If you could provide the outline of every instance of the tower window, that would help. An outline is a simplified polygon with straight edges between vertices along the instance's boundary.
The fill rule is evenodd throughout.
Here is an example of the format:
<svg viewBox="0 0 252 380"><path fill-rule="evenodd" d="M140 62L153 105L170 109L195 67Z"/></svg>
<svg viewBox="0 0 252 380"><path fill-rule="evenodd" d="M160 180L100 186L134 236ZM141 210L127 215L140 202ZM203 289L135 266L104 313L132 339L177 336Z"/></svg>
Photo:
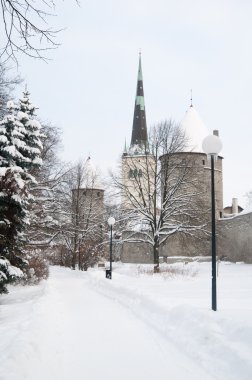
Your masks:
<svg viewBox="0 0 252 380"><path fill-rule="evenodd" d="M203 165L205 165L205 160L202 160Z"/></svg>
<svg viewBox="0 0 252 380"><path fill-rule="evenodd" d="M129 171L129 178L133 178L134 174L133 170L131 168Z"/></svg>
<svg viewBox="0 0 252 380"><path fill-rule="evenodd" d="M130 169L128 175L129 178L133 178L142 177L143 175L143 173L141 169L138 170L137 168L133 169Z"/></svg>
<svg viewBox="0 0 252 380"><path fill-rule="evenodd" d="M97 197L100 197L100 192L97 192Z"/></svg>

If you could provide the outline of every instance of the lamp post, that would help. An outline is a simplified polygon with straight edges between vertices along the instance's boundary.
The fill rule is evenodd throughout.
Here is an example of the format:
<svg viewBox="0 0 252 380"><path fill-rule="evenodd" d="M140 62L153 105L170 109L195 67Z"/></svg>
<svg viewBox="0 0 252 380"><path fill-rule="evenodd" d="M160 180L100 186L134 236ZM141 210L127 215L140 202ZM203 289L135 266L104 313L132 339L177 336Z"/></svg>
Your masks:
<svg viewBox="0 0 252 380"><path fill-rule="evenodd" d="M111 279L112 279L112 234L113 226L115 223L115 218L113 217L109 217L107 222L110 227L110 269L108 270L106 270L106 278Z"/></svg>
<svg viewBox="0 0 252 380"><path fill-rule="evenodd" d="M217 298L216 277L216 237L215 224L216 220L215 213L215 189L214 166L214 161L222 149L222 143L219 137L215 135L209 135L203 140L202 145L203 150L211 159L211 210L212 232L212 289L212 310L217 311Z"/></svg>

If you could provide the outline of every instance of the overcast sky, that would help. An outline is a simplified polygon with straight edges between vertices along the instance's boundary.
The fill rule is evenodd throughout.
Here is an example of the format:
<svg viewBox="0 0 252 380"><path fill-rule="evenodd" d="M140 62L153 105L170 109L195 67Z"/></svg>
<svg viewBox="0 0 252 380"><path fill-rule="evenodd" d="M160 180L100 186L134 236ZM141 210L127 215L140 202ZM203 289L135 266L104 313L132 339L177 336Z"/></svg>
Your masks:
<svg viewBox="0 0 252 380"><path fill-rule="evenodd" d="M182 120L190 104L190 89L193 88L193 104L210 132L214 129L218 129L223 142L224 168L224 206L230 204L232 197L238 197L240 205L245 206L244 194L252 188L252 106L252 42L252 2L248 0L173 0L124 0L81 0L79 8L73 0L63 1L58 0L57 17L52 19L53 25L67 28L58 36L61 47L47 55L54 59L48 64L27 58L20 58L20 72L28 85L32 101L40 108L38 113L41 118L48 120L62 128L64 149L62 153L62 159L73 161L87 157L89 153L97 165L104 171L117 162L123 149L125 138L130 142L135 96L139 48L141 48L147 122L148 126L170 117L178 121Z"/></svg>

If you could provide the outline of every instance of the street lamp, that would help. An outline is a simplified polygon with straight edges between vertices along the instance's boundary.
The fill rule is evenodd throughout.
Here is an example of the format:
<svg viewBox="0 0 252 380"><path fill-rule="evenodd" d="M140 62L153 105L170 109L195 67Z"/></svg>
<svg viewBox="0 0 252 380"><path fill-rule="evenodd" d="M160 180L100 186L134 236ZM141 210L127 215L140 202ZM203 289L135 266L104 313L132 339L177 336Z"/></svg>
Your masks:
<svg viewBox="0 0 252 380"><path fill-rule="evenodd" d="M215 191L214 168L214 161L222 149L222 143L220 139L217 135L209 135L203 140L202 144L202 148L205 153L210 156L211 160L211 208L212 230L212 310L217 311L217 300L216 277L216 243L215 220Z"/></svg>
<svg viewBox="0 0 252 380"><path fill-rule="evenodd" d="M112 279L112 232L113 226L115 223L115 218L113 217L109 217L107 222L110 227L110 269L108 270L106 270L106 278L111 279Z"/></svg>

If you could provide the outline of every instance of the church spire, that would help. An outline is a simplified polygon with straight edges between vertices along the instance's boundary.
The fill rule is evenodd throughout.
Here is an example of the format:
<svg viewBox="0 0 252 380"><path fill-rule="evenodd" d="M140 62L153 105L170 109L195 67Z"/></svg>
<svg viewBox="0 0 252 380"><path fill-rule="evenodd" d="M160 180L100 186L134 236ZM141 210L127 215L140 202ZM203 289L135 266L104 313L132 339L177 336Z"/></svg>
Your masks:
<svg viewBox="0 0 252 380"><path fill-rule="evenodd" d="M145 149L147 147L148 143L147 130L146 119L144 99L143 82L142 72L141 59L141 53L139 53L139 62L137 82L137 88L135 101L135 105L133 123L131 142L131 147L138 146Z"/></svg>

